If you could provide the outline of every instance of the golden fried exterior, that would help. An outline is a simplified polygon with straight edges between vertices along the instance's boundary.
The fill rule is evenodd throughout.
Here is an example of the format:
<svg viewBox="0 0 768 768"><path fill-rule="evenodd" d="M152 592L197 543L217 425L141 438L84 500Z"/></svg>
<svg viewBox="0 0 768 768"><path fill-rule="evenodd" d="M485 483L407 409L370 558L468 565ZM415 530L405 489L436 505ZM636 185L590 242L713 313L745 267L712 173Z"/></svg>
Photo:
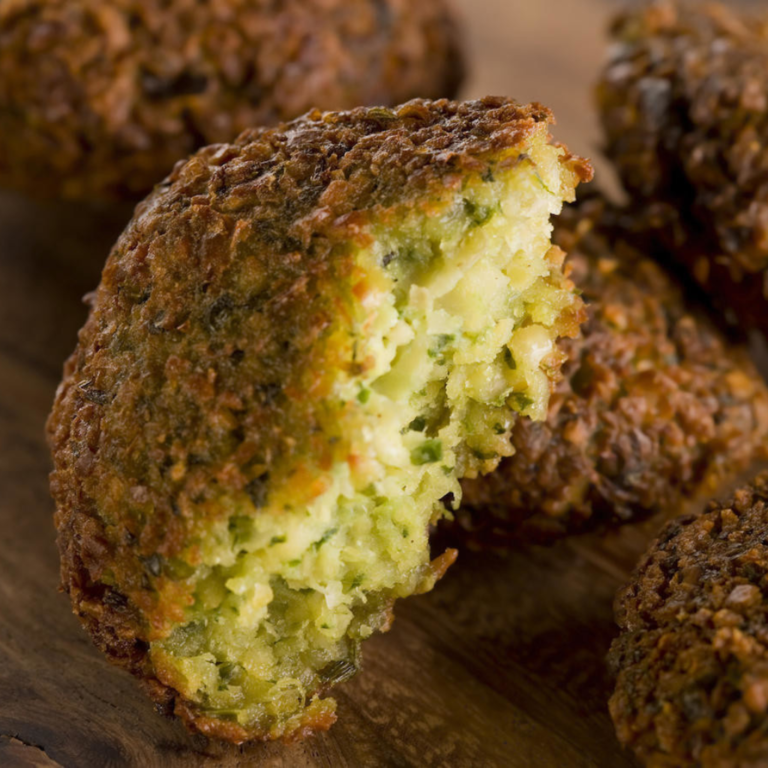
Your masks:
<svg viewBox="0 0 768 768"><path fill-rule="evenodd" d="M733 344L684 298L680 286L649 257L616 210L596 195L566 209L556 222L554 239L569 255L574 283L582 290L589 314L580 338L564 340L562 349L569 354L546 421L518 420L511 435L516 452L486 477L463 481L464 497L457 519L464 539L476 546L502 546L517 541L546 543L566 535L625 523L654 513L678 508L685 496L712 494L721 482L747 468L752 461L765 454L764 444L768 435L768 390L741 344Z"/></svg>
<svg viewBox="0 0 768 768"><path fill-rule="evenodd" d="M235 741L259 737L236 724L209 718L157 680L147 653L149 641L166 635L189 601L174 570L175 557L220 512L219 499L246 495L258 509L269 489L290 481L299 504L302 493L311 494L313 478L295 474L303 456L315 456L314 465L329 467L347 454L347 442L317 405L329 393L338 365L365 365L336 359L321 337L357 302L350 243L365 243L371 212L418 205L460 188L465 173L489 173L501 156L552 120L550 112L541 106L522 107L504 98L464 103L413 101L393 111L378 108L339 113L313 113L280 129L249 130L233 144L205 148L183 164L143 203L110 255L77 348L68 363L47 428L56 468L52 475L63 586L93 640L114 661L145 680L153 697L203 732ZM590 176L587 162L566 155L575 175ZM302 733L329 727L330 721L306 722ZM581 309L575 305L569 333L577 332Z"/></svg>
<svg viewBox="0 0 768 768"><path fill-rule="evenodd" d="M598 88L598 99L606 140L605 148L630 195L671 253L720 304L735 315L743 325L768 330L768 186L765 182L768 152L768 21L721 5L659 1L621 15L614 23L611 56Z"/></svg>
<svg viewBox="0 0 768 768"><path fill-rule="evenodd" d="M37 196L89 199L140 197L172 170L174 163L205 144L234 140L242 130L292 119L311 109L348 109L361 105L394 105L416 97L434 98L454 96L463 72L456 24L444 0L287 0L277 3L260 0L56 0L3 0L0 11L0 182Z"/></svg>
<svg viewBox="0 0 768 768"><path fill-rule="evenodd" d="M617 597L616 614L622 634L613 644L609 658L619 677L609 707L621 741L634 750L644 764L656 768L699 766L706 768L755 767L768 764L768 603L765 594L768 583L768 549L765 544L768 527L768 473L763 473L723 504L713 502L703 515L685 517L669 523L637 568L632 581Z"/></svg>

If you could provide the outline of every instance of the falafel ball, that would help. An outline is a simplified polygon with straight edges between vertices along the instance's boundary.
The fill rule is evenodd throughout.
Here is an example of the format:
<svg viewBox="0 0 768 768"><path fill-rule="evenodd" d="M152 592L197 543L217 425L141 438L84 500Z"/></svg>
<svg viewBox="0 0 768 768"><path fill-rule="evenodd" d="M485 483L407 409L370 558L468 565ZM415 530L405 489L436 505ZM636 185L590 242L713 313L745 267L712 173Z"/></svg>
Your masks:
<svg viewBox="0 0 768 768"><path fill-rule="evenodd" d="M761 473L752 484L739 490L724 504L712 503L702 516L688 516L669 523L637 568L632 581L617 597L616 616L622 632L612 645L610 660L619 677L609 707L621 742L632 748L644 764L656 768L699 766L706 768L758 767L768 764L768 545L768 473Z"/></svg>
<svg viewBox="0 0 768 768"><path fill-rule="evenodd" d="M35 196L90 200L140 198L169 173L176 162L203 145L234 140L242 130L293 119L313 108L339 110L368 105L394 105L415 97L434 98L455 96L463 70L457 29L446 0L283 0L220 0L202 3L197 0L3 0L0 9L0 183Z"/></svg>
<svg viewBox="0 0 768 768"><path fill-rule="evenodd" d="M429 590L456 554L449 551L430 564L428 529L444 512L445 495L461 496L457 478L491 470L510 449L509 431L518 413L541 419L546 413L551 379L562 361L557 337L576 334L583 315L581 300L561 270L564 254L550 243L551 217L592 169L549 139L549 110L490 98L468 103L413 101L398 108L312 114L280 128L247 131L234 144L206 147L184 164L142 205L111 253L49 420L49 436L56 467L52 477L63 580L76 612L100 649L144 680L153 696L203 733L234 741L295 737L331 726L336 703L319 695L356 673L363 639L390 626L394 599Z"/></svg>
<svg viewBox="0 0 768 768"><path fill-rule="evenodd" d="M732 318L745 326L768 332L768 49L768 17L713 4L695 4L662 0L622 14L613 25L611 55L597 92L606 139L606 153L615 164L623 184L669 251Z"/></svg>
<svg viewBox="0 0 768 768"><path fill-rule="evenodd" d="M678 510L686 497L714 494L722 482L745 470L756 458L766 458L768 438L768 389L752 363L745 347L726 338L683 294L680 286L650 257L642 238L633 232L634 221L596 195L567 208L556 220L554 239L568 254L574 281L583 292L588 314L581 337L563 343L568 356L545 422L517 421L510 437L515 452L488 476L463 481L463 507L457 514L462 540L480 547L505 546L515 542L548 543L562 536L625 523L654 513Z"/></svg>

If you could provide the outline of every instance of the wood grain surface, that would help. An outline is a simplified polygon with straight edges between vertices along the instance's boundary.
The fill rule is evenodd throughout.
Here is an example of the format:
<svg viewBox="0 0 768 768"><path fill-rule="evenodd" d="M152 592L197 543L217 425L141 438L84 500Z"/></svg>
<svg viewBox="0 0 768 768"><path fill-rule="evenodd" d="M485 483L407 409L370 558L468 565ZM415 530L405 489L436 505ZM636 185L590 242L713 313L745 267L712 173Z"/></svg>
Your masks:
<svg viewBox="0 0 768 768"><path fill-rule="evenodd" d="M506 557L465 553L432 594L399 603L393 631L366 643L363 674L338 689L339 721L331 732L303 743L224 747L189 735L179 723L159 716L130 676L111 667L95 650L71 612L67 599L58 592L58 564L47 484L49 458L42 429L65 358L72 350L86 311L80 297L96 286L105 254L131 214L129 209L35 204L7 193L0 195L0 617L0 766L142 766L506 766L513 767L634 766L615 740L606 708L610 685L603 659L613 633L611 600L657 526L653 523L601 538L580 538L549 549L519 550ZM555 134L574 150L594 157L599 140L590 92L605 49L603 31L615 3L604 0L569 0L546 3L529 0L462 0L473 68L464 95L502 94L549 104L559 117ZM610 169L597 162L602 185L611 185Z"/></svg>

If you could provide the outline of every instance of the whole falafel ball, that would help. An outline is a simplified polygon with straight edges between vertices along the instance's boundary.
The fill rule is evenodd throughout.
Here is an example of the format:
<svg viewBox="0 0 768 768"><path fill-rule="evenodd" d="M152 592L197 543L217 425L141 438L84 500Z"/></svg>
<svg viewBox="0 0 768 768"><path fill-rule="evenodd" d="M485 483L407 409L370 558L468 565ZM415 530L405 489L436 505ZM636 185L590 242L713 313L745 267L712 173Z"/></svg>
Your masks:
<svg viewBox="0 0 768 768"><path fill-rule="evenodd" d="M613 644L609 658L619 678L609 706L621 742L633 749L644 765L662 768L697 766L704 768L755 768L768 764L768 545L768 473L761 473L752 484L739 490L726 503L712 503L702 516L688 516L669 523L639 565L630 584L617 596L616 615L622 633Z"/></svg>
<svg viewBox="0 0 768 768"><path fill-rule="evenodd" d="M201 3L196 0L3 0L0 11L0 184L37 196L83 199L136 199L169 174L176 162L205 144L232 141L244 129L292 120L310 109L348 109L362 105L394 105L416 97L454 97L463 71L456 24L444 0L283 0L219 0Z"/></svg>
<svg viewBox="0 0 768 768"><path fill-rule="evenodd" d="M551 380L562 360L557 337L576 334L583 314L581 301L561 270L564 254L550 243L551 217L592 169L549 139L547 109L491 98L469 103L414 101L397 108L311 114L280 128L248 131L233 144L203 148L142 203L112 252L48 422L63 582L76 612L101 650L145 681L152 695L197 730L236 742L303 735L332 725L336 703L320 695L359 669L361 641L391 625L394 599L429 590L456 554L449 551L430 564L428 529L444 513L443 497L461 495L457 478L491 470L510 449L508 433L518 413L540 419L546 412Z"/></svg>
<svg viewBox="0 0 768 768"><path fill-rule="evenodd" d="M636 205L667 247L670 257L680 262L731 317L745 326L768 331L768 60L768 17L719 5L659 0L622 14L613 24L611 55L598 87L598 99L606 140L605 150Z"/></svg>
<svg viewBox="0 0 768 768"><path fill-rule="evenodd" d="M566 340L561 347L568 355L545 422L517 421L510 439L515 452L488 476L463 481L462 509L457 513L461 541L480 547L503 547L518 542L547 543L564 536L633 521L655 513L677 511L687 497L713 495L722 484L768 454L768 389L750 359L746 347L725 337L684 294L679 284L656 263L642 235L633 231L635 221L596 195L567 208L555 221L554 239L569 255L572 278L583 294L589 315L579 338Z"/></svg>

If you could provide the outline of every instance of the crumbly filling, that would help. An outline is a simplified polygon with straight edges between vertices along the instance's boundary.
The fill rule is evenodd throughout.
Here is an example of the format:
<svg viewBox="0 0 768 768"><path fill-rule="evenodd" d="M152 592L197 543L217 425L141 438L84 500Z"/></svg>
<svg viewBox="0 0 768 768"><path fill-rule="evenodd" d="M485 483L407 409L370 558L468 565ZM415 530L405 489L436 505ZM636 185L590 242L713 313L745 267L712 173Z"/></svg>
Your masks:
<svg viewBox="0 0 768 768"><path fill-rule="evenodd" d="M159 678L212 715L279 736L297 728L305 717L335 707L333 699L319 699L318 692L353 675L359 666L359 642L388 624L391 599L429 590L437 577L429 561L428 526L445 512L444 498L460 499L458 479L492 469L510 450L509 432L516 413L543 419L551 387L546 368L555 361L556 321L574 302L572 293L547 279L553 268L549 220L562 206L561 152L540 137L529 152L494 173L468 180L451 201L423 205L392 221L378 221L372 232L372 245L357 250L354 283L356 316L330 339L352 363L340 372L324 407L348 446L347 457L321 472L315 468L311 501L292 504L293 487L268 488L261 509L247 499L222 499L226 514L206 531L197 546L197 563L186 567L186 579L194 585L195 603L167 638L152 643L151 656Z"/></svg>

